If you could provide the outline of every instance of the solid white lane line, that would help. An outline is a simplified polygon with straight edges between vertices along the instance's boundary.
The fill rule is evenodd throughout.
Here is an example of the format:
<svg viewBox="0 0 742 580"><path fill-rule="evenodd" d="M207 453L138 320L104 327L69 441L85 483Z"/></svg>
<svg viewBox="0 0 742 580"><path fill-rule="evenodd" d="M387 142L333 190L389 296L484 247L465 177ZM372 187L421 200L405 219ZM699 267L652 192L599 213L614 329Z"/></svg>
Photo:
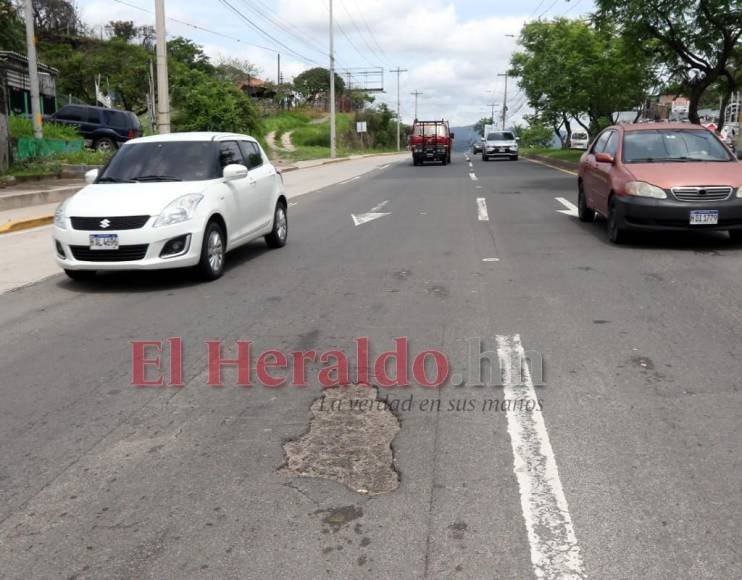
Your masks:
<svg viewBox="0 0 742 580"><path fill-rule="evenodd" d="M470 172L469 175L472 181L478 181L478 179L475 173L474 172Z"/></svg>
<svg viewBox="0 0 742 580"><path fill-rule="evenodd" d="M557 210L557 212L567 215L575 217L579 216L578 215L578 207L574 204L568 200L562 197L556 197L555 200L562 204L567 210Z"/></svg>
<svg viewBox="0 0 742 580"><path fill-rule="evenodd" d="M297 202L291 202L287 205L290 207L296 206L297 204Z"/></svg>
<svg viewBox="0 0 742 580"><path fill-rule="evenodd" d="M478 217L479 221L489 221L489 217L485 198L477 198L478 213Z"/></svg>
<svg viewBox="0 0 742 580"><path fill-rule="evenodd" d="M587 578L568 507L560 479L555 458L542 413L537 402L534 409L528 410L528 401L538 401L520 337L496 336L498 354L504 387L504 400L526 401L524 406L512 405L507 408L508 429L514 457L514 470L518 483L524 520L526 525L534 574L539 580L583 580Z"/></svg>

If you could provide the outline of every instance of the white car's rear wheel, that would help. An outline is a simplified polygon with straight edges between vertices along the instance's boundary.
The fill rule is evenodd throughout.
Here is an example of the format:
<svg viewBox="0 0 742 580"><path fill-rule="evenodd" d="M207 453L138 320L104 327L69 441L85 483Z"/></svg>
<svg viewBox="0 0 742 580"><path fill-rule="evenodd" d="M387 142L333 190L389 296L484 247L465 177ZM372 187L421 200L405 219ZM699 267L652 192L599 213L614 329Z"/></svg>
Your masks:
<svg viewBox="0 0 742 580"><path fill-rule="evenodd" d="M288 227L288 222L286 208L284 204L279 201L276 206L274 215L273 228L270 234L265 236L266 243L272 248L279 248L285 246L287 241Z"/></svg>

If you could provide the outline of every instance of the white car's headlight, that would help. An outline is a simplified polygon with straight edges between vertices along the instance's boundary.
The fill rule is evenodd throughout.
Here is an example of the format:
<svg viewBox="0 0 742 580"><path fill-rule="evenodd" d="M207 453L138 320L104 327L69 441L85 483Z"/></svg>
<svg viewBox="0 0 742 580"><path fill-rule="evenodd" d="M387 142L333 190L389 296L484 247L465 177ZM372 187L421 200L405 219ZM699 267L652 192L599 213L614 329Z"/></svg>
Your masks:
<svg viewBox="0 0 742 580"><path fill-rule="evenodd" d="M667 199L667 194L663 189L645 182L634 181L626 183L625 190L628 195L659 199Z"/></svg>
<svg viewBox="0 0 742 580"><path fill-rule="evenodd" d="M152 226L157 227L176 224L192 219L198 205L203 198L203 194L189 194L178 198L166 206L162 211Z"/></svg>
<svg viewBox="0 0 742 580"><path fill-rule="evenodd" d="M62 203L61 202L55 211L54 218L54 225L60 229L66 229L66 219L65 210L69 199L65 199Z"/></svg>

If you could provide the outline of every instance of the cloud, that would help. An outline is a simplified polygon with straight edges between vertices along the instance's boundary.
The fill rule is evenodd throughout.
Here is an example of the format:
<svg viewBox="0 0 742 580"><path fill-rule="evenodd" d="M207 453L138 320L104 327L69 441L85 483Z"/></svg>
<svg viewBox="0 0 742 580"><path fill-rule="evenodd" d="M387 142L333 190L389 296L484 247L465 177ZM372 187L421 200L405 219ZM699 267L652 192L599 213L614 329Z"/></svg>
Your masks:
<svg viewBox="0 0 742 580"><path fill-rule="evenodd" d="M511 54L517 47L515 39L506 35L518 35L526 16L499 16L495 13L507 11L499 2L435 0L334 0L336 28L336 55L338 68L384 66L386 93L376 95L378 100L396 108L396 76L387 71L397 66L410 70L401 77L402 112L404 120L411 121L413 116L413 99L409 93L415 89L424 93L419 100L420 116L435 118L446 117L456 124L472 123L489 113L488 102L502 102L504 83L497 75L508 69ZM306 58L324 65L328 61L328 17L327 0L252 0L248 3L238 2L234 5L270 33ZM167 16L193 23L258 45L275 46L272 41L261 36L227 9L216 3L205 3L198 0L181 0L167 3ZM186 36L201 44L209 57L232 56L252 60L270 81L276 78L276 54L168 21L168 34ZM77 0L85 23L99 26L115 19L133 20L138 24L152 24L155 15L108 0ZM282 70L287 81L312 65L304 62L282 49ZM273 8L268 14L285 29L277 28L254 12L249 5ZM512 80L509 91L517 105L520 98ZM152 11L151 4L142 0L129 0L134 4ZM299 39L309 37L311 46ZM462 15L467 6L467 17Z"/></svg>

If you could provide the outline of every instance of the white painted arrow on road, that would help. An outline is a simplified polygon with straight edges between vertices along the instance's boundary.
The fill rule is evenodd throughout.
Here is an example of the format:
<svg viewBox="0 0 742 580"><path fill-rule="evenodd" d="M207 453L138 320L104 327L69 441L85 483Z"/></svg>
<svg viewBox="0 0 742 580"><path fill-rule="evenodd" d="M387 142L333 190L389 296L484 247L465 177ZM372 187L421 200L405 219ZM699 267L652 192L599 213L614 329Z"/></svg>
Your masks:
<svg viewBox="0 0 742 580"><path fill-rule="evenodd" d="M369 212L361 214L351 214L355 227L375 220L385 216L390 215L390 213L384 213L380 211L382 209L389 203L387 199L372 208Z"/></svg>
<svg viewBox="0 0 742 580"><path fill-rule="evenodd" d="M555 210L559 213L573 217L578 217L578 207L571 202L566 199L562 197L556 197L555 199L560 203L567 209L561 210Z"/></svg>

